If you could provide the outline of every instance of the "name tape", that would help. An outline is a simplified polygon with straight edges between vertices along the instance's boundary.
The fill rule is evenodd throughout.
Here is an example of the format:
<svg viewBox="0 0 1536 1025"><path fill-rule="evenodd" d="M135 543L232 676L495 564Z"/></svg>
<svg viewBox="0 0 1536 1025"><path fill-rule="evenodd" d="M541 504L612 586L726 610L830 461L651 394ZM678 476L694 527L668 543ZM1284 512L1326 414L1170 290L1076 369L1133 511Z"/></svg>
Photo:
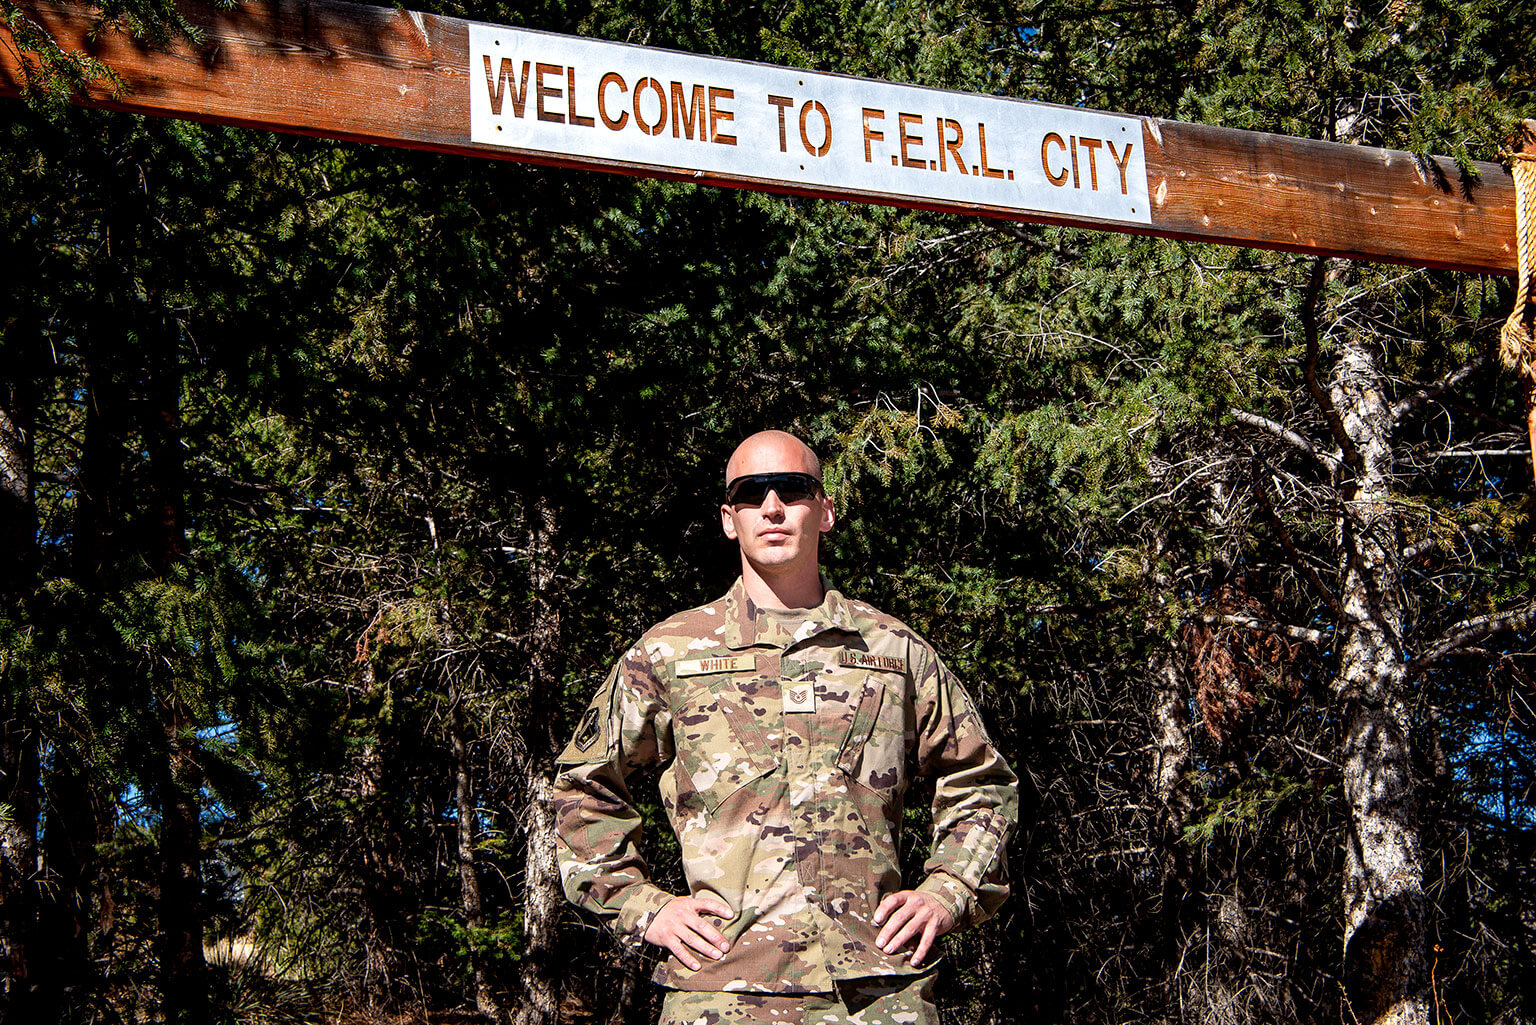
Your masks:
<svg viewBox="0 0 1536 1025"><path fill-rule="evenodd" d="M675 664L674 670L676 677L681 677L731 672L751 671L756 669L756 656L751 654L680 661Z"/></svg>

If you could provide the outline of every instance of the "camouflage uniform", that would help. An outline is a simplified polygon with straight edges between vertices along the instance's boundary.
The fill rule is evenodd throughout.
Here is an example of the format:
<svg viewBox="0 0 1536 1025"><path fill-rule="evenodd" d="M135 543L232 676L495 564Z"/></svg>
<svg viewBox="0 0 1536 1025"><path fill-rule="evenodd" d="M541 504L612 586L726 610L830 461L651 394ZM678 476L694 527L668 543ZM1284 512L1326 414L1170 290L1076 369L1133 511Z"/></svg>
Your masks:
<svg viewBox="0 0 1536 1025"><path fill-rule="evenodd" d="M967 694L928 644L905 625L828 587L820 607L788 612L756 608L739 580L724 598L674 617L652 629L622 658L581 719L573 741L561 755L555 799L563 883L569 899L603 917L625 941L638 945L656 913L673 895L654 885L638 852L639 819L625 782L636 770L662 764L659 792L680 844L690 893L720 899L736 913L719 925L732 949L695 973L672 956L657 969L656 982L677 990L773 994L835 993L838 980L920 974L903 955L879 951L873 915L882 897L901 888L898 842L909 769L935 779L933 845L919 889L936 897L962 926L988 918L1007 894L1003 852L1016 812L1016 778L992 745Z"/></svg>

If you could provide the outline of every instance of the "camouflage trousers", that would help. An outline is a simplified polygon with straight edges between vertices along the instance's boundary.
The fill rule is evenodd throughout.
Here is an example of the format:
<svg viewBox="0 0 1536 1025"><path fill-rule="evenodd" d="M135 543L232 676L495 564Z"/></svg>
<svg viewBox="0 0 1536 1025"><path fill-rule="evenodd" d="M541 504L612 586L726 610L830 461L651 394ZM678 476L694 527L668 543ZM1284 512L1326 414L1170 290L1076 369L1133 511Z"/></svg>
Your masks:
<svg viewBox="0 0 1536 1025"><path fill-rule="evenodd" d="M795 994L790 995L670 990L665 995L659 1025L874 1025L938 1025L939 1017L933 997L935 975L931 973L922 976L878 977L843 981L835 993Z"/></svg>

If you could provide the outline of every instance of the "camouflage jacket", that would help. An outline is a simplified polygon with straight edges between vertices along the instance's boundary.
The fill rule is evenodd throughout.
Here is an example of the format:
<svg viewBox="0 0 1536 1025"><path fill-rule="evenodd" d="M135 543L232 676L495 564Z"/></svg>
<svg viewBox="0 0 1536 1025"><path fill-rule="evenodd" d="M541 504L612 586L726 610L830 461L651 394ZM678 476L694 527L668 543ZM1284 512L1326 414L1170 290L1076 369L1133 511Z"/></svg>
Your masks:
<svg viewBox="0 0 1536 1025"><path fill-rule="evenodd" d="M638 944L656 913L673 895L654 885L638 850L640 819L626 783L637 770L660 764L659 793L678 839L691 895L717 897L736 912L721 928L731 943L730 953L693 973L672 956L657 969L656 981L676 989L791 993L829 991L837 979L927 971L878 950L872 915L883 896L902 887L898 848L905 790L912 772L934 778L932 847L919 889L935 895L963 925L989 918L1007 894L1003 850L1017 812L1016 778L991 743L967 693L926 642L904 624L829 588L819 608L789 612L757 609L739 580L725 597L654 626L620 661L586 711L560 761L555 797L563 886L571 901L603 917L625 941Z"/></svg>

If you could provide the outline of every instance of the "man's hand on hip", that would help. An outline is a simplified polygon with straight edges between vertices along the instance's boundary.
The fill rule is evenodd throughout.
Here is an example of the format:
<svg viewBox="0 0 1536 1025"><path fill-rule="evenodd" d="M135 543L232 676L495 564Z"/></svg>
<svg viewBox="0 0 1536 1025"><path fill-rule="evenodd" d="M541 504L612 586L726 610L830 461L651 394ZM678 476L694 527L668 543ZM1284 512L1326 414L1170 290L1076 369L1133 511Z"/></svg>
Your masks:
<svg viewBox="0 0 1536 1025"><path fill-rule="evenodd" d="M667 902L652 920L644 935L644 941L668 950L691 970L698 971L701 966L697 954L716 961L729 950L729 943L717 927L701 915L708 914L727 920L733 916L731 909L719 899L678 896Z"/></svg>
<svg viewBox="0 0 1536 1025"><path fill-rule="evenodd" d="M922 965L937 938L952 930L956 924L951 914L936 898L926 893L914 890L903 890L885 896L877 908L873 920L876 925L883 925L877 939L878 948L891 955L916 939L917 943L910 962L914 968Z"/></svg>

